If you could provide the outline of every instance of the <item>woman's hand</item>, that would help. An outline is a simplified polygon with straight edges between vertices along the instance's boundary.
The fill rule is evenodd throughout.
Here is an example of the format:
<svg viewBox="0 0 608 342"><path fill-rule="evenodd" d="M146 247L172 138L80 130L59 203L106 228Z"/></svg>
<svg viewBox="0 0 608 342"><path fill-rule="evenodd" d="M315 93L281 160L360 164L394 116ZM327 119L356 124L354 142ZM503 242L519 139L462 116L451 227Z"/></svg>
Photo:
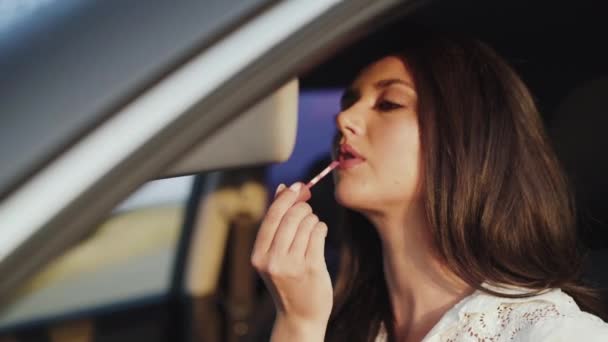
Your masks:
<svg viewBox="0 0 608 342"><path fill-rule="evenodd" d="M301 183L296 183L288 188L281 184L277 189L275 199L264 218L257 236L251 259L253 265L262 277L273 298L277 312L277 324L285 321L285 326L298 327L318 327L324 331L333 306L333 291L331 281L324 258L324 248L327 226L314 215L310 206L305 201L311 197L309 190Z"/></svg>

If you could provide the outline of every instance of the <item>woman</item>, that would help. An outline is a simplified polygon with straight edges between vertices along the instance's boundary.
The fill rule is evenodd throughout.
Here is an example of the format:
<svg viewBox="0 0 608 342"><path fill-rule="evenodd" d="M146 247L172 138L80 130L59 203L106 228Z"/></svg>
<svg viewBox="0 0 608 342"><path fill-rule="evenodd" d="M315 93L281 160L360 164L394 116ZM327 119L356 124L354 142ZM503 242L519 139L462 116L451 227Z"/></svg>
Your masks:
<svg viewBox="0 0 608 342"><path fill-rule="evenodd" d="M264 278L278 309L272 336L274 341L375 341L548 341L578 339L586 341L608 341L608 325L595 315L602 314L596 294L578 282L582 262L574 222L574 209L565 178L543 130L542 123L529 92L511 68L486 45L466 38L433 35L419 36L398 53L389 53L366 66L344 94L337 120L339 131L335 155L341 164L335 173L335 198L348 209L342 263L335 294L322 256L327 226L319 221L305 202L311 195L299 182L287 189L281 185L259 231L251 261Z"/></svg>

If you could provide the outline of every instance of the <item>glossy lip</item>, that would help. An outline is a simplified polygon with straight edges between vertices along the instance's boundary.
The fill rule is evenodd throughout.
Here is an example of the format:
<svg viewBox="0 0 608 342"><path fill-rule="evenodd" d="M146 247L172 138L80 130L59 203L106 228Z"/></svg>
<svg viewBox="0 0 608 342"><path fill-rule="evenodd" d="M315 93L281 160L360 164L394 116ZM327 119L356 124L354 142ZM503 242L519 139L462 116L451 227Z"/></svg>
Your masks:
<svg viewBox="0 0 608 342"><path fill-rule="evenodd" d="M351 145L345 143L340 145L339 150L339 154L337 159L340 163L339 165L339 169L349 169L364 162L365 162L365 158L360 155ZM352 155L355 158L348 159L344 158L347 153Z"/></svg>

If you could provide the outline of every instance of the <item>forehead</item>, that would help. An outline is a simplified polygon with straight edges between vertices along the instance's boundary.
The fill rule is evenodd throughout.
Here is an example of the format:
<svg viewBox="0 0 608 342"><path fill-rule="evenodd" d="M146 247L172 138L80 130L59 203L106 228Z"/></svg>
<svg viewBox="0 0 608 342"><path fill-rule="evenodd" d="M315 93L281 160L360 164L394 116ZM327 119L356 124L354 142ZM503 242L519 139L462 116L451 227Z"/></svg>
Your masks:
<svg viewBox="0 0 608 342"><path fill-rule="evenodd" d="M413 78L411 74L407 69L404 63L400 58L393 56L387 56L372 63L362 70L352 85L355 88L363 88L367 86L372 85L379 81L387 79L400 79L407 82L413 87Z"/></svg>

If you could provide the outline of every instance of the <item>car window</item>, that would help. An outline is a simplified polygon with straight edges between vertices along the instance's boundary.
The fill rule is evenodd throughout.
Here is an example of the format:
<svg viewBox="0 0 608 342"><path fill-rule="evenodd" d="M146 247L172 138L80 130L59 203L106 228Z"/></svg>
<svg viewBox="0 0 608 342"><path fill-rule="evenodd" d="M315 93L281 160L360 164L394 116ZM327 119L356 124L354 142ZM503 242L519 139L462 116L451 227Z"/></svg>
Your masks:
<svg viewBox="0 0 608 342"><path fill-rule="evenodd" d="M14 302L0 315L0 329L35 321L43 320L89 310L100 310L129 301L140 300L156 300L166 295L170 289L172 272L186 205L194 176L185 176L148 182L115 208L93 233L48 264L17 291Z"/></svg>

